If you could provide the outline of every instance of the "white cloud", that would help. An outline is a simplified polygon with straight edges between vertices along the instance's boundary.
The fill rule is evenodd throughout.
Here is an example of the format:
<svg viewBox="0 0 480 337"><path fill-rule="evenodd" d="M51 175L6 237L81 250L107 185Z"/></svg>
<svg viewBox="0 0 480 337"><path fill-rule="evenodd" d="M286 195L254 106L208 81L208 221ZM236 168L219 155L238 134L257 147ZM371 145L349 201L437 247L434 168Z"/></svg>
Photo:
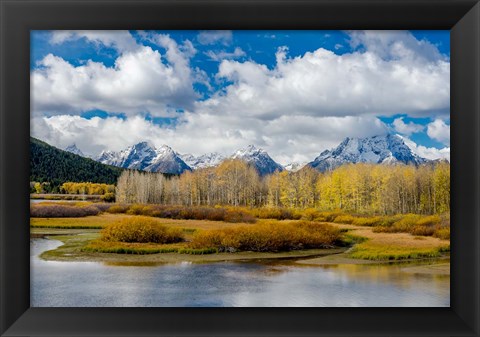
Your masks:
<svg viewBox="0 0 480 337"><path fill-rule="evenodd" d="M62 149L74 142L85 154L96 155L105 149L117 151L141 141L147 140L156 145L168 144L178 152L198 155L216 151L229 155L240 148L252 144L264 148L278 163L285 164L295 161L300 162L311 161L325 149L336 147L346 136L365 137L387 132L387 127L375 117L338 117L284 116L274 121L263 121L253 118L245 118L241 116L196 114L186 112L178 121L176 127L154 125L140 116L129 117L125 119L115 117L86 119L79 116L63 115L48 117L36 117L32 119L32 135Z"/></svg>
<svg viewBox="0 0 480 337"><path fill-rule="evenodd" d="M273 70L252 61L241 62L230 60L222 60L217 76L234 82L209 100L197 106L201 111L241 114L270 119L286 114L321 116L382 115L388 116L401 113L413 116L431 116L437 114L444 114L449 111L450 65L443 57L432 59L432 54L427 58L413 57L406 51L397 53L397 59L385 59L371 51L349 53L338 55L322 48L294 58L287 58L287 48L280 48L276 54L277 62Z"/></svg>
<svg viewBox="0 0 480 337"><path fill-rule="evenodd" d="M97 44L101 44L107 47L114 48L121 52L133 51L139 48L139 45L128 31L109 31L95 30L91 31L85 30L81 31L81 30L72 31L66 30L61 30L59 31L52 31L50 43L55 44L61 44L65 42L84 38L88 41Z"/></svg>
<svg viewBox="0 0 480 337"><path fill-rule="evenodd" d="M438 141L446 145L450 145L450 125L447 125L444 121L440 119L437 119L427 125L427 133L429 137Z"/></svg>
<svg viewBox="0 0 480 337"><path fill-rule="evenodd" d="M435 62L439 60L447 60L447 58L440 53L435 45L425 40L417 40L409 31L379 31L375 30L371 31L358 31L349 31L350 41L350 45L354 48L362 47L368 51L375 54L385 60L409 60L416 63L424 62L426 63Z"/></svg>
<svg viewBox="0 0 480 337"><path fill-rule="evenodd" d="M245 56L246 54L240 47L236 47L233 52L227 52L223 50L218 52L213 52L215 51L210 50L204 53L209 57L209 58L215 61L221 61L225 59L236 59Z"/></svg>
<svg viewBox="0 0 480 337"><path fill-rule="evenodd" d="M176 108L189 108L198 97L193 88L193 84L197 76L190 66L189 59L173 39L165 35L158 35L155 40L166 50L165 55L147 46L141 46L132 51L125 51L116 59L114 67L107 67L102 63L90 61L83 65L75 66L59 57L49 54L39 62L39 67L31 72L31 86L32 110L34 114L44 114L49 115L80 112L96 109L100 109L109 112L117 112L129 114L135 114L148 112L156 116L170 116Z"/></svg>
<svg viewBox="0 0 480 337"><path fill-rule="evenodd" d="M214 151L228 154L250 143L265 148L275 160L281 163L312 161L322 150L336 146L345 137L365 137L388 132L387 127L374 116L389 116L401 113L411 116L443 116L449 113L449 61L430 43L416 40L409 32L388 32L377 35L370 32L351 32L351 42L358 50L340 55L322 48L294 57L288 57L288 48L280 47L276 54L276 64L269 66L249 60L241 62L232 59L246 54L239 46L231 54L225 51L209 54L212 59L221 60L215 79L228 83L203 101L193 89L195 83L203 84L211 91L208 73L189 63L197 51L190 41L176 42L167 35L139 32L140 40L154 43L162 52L136 43L130 32L117 32L110 37L107 32L74 32L62 31L52 34L51 43L57 44L78 38L117 49L120 53L113 67L91 61L75 66L52 54L47 55L31 73L32 118L32 134L52 144L63 148L75 142L84 153L95 154L104 149L119 150L140 141L149 140L158 146L165 143L181 153L201 154ZM232 31L199 32L197 39L202 44L231 44ZM438 119L428 125L428 135L449 145L449 126ZM94 109L127 114L125 119L113 117L85 119L75 115ZM392 123L397 131L407 136L420 131L420 125L399 118ZM160 127L144 119L147 112L154 116L173 116L178 118L176 125ZM416 145L414 151L426 158L449 156L449 147L440 150ZM186 113L176 113L176 108L185 109Z"/></svg>
<svg viewBox="0 0 480 337"><path fill-rule="evenodd" d="M402 117L395 119L393 122L394 129L398 132L405 135L410 136L411 134L420 132L424 130L426 128L422 125L413 123L414 122L409 122L408 124L403 121L403 117Z"/></svg>
<svg viewBox="0 0 480 337"><path fill-rule="evenodd" d="M422 145L418 145L407 137L402 137L405 143L413 152L422 157L428 159L432 160L439 159L445 159L450 161L450 147L446 147L439 149L432 147L428 148Z"/></svg>
<svg viewBox="0 0 480 337"><path fill-rule="evenodd" d="M208 31L202 31L198 34L197 39L198 42L203 45L209 45L217 43L221 43L224 45L228 45L231 43L233 36L232 31L226 30L210 30Z"/></svg>

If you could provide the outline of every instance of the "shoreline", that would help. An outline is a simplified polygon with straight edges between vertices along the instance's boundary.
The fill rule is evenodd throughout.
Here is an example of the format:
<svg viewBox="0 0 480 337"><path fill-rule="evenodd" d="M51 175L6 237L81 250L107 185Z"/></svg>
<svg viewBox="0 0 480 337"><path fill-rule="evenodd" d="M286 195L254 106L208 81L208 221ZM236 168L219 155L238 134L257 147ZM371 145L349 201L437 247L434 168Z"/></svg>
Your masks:
<svg viewBox="0 0 480 337"><path fill-rule="evenodd" d="M47 261L96 262L112 263L122 265L139 264L198 263L207 263L231 261L256 262L273 262L294 263L298 266L366 265L410 263L437 263L448 258L449 254L442 251L432 256L424 256L407 253L403 257L375 255L369 258L365 258L354 256L358 251L389 247L415 252L424 247L431 248L440 247L450 243L431 237L416 237L406 233L374 233L371 227L334 223L328 224L340 229L350 236L350 245L325 249L296 250L285 252L249 252L219 253L196 255L174 252L170 252L150 254L89 252L82 250L88 243L99 238L100 227L124 217L134 217L134 215L114 215L110 214L82 218L78 228L70 228L71 218L45 219L33 218L31 228L31 238L44 238L61 241L62 245L52 250L42 252L40 258ZM238 224L227 223L204 220L186 220L158 219L162 224L168 227L176 227L191 230L237 226ZM423 270L422 272L437 273L443 274L447 273L447 268L443 267L438 270L430 271ZM418 273L418 268L410 271Z"/></svg>
<svg viewBox="0 0 480 337"><path fill-rule="evenodd" d="M280 260L286 261L291 260L315 258L343 253L349 248L344 247L340 247L328 249L317 249L282 252L251 252L219 253L198 255L175 253L137 254L99 253L83 252L78 249L84 242L89 240L90 235L85 233L84 238L79 238L80 234L73 234L71 240L61 240L55 239L55 235L43 235L42 238L49 240L56 240L64 243L55 249L43 252L39 256L42 260L49 261L80 262L104 262L120 264L125 263L156 263L163 264L184 262L201 263L208 263L234 261L243 262L262 261L266 262Z"/></svg>
<svg viewBox="0 0 480 337"><path fill-rule="evenodd" d="M286 263L300 267L322 267L342 265L393 265L406 265L401 268L402 272L417 274L450 275L450 267L449 256L426 259L388 260L370 260L356 259L349 257L348 252L352 247L340 247L328 249L317 249L272 253L247 252L227 253L221 253L198 255L173 253L137 254L92 253L79 251L79 247L89 240L94 232L84 232L67 234L65 233L47 234L31 233L38 238L61 241L62 245L52 250L44 251L38 257L45 261L70 262L95 262L118 266L155 266L167 264L192 263L242 262L247 263L255 262L266 263ZM59 236L62 240L54 238Z"/></svg>

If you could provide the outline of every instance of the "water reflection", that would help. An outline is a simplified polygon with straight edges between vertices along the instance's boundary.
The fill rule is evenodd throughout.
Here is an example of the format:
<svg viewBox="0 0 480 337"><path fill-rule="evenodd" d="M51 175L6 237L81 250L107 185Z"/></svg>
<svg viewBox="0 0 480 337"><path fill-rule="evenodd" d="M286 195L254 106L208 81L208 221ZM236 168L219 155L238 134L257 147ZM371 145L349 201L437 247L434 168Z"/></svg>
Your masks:
<svg viewBox="0 0 480 337"><path fill-rule="evenodd" d="M33 307L82 306L134 307L233 306L271 307L276 306L348 307L353 306L428 306L445 307L450 305L449 292L450 281L448 276L404 272L405 265L340 265L318 266L299 265L292 262L262 264L258 263L232 262L202 264L182 263L161 265L148 263L140 265L108 264L89 262L57 262L43 261L37 257L40 252L57 247L61 243L53 240L33 239L31 245L31 303Z"/></svg>
<svg viewBox="0 0 480 337"><path fill-rule="evenodd" d="M30 199L30 203L32 204L45 202L52 203L58 202L60 203L71 202L73 203L85 201L90 201L88 200L69 200L57 199L59 200L53 199Z"/></svg>

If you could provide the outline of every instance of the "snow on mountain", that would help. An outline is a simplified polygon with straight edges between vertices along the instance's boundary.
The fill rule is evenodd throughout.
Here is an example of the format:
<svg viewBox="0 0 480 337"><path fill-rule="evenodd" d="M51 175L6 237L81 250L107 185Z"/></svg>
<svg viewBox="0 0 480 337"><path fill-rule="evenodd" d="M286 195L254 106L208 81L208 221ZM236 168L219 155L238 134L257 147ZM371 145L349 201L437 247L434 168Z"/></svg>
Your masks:
<svg viewBox="0 0 480 337"><path fill-rule="evenodd" d="M267 152L262 149L257 148L253 145L250 145L245 148L237 151L230 157L233 159L239 159L243 160L248 163L253 165L257 170L260 175L265 175L273 173L278 170L279 171L283 171L284 169L281 165L277 163L269 156Z"/></svg>
<svg viewBox="0 0 480 337"><path fill-rule="evenodd" d="M107 150L103 151L94 159L97 161L102 163L111 165L110 162L114 161L117 154L115 152Z"/></svg>
<svg viewBox="0 0 480 337"><path fill-rule="evenodd" d="M78 155L84 157L86 157L81 150L77 147L75 143L65 148L65 151Z"/></svg>
<svg viewBox="0 0 480 337"><path fill-rule="evenodd" d="M180 155L180 158L189 166L193 169L197 169L217 166L224 160L227 158L221 154L217 152L212 152L214 153L205 154L198 157L192 156L194 155L188 154Z"/></svg>
<svg viewBox="0 0 480 337"><path fill-rule="evenodd" d="M191 154L179 154L179 156L187 165L193 169L195 169L195 165L194 165L197 160L197 157L196 157Z"/></svg>
<svg viewBox="0 0 480 337"><path fill-rule="evenodd" d="M157 155L155 148L146 142L141 142L118 152L106 151L101 153L97 160L105 164L126 168L133 169L143 170L152 163L154 159Z"/></svg>
<svg viewBox="0 0 480 337"><path fill-rule="evenodd" d="M175 174L180 174L187 170L191 171L191 168L181 159L179 155L168 146L164 145L157 150L157 155L149 166L146 167L145 170L151 172L157 172Z"/></svg>
<svg viewBox="0 0 480 337"><path fill-rule="evenodd" d="M401 163L418 165L427 162L427 159L421 157L413 153L411 149L406 145L401 137L397 135L390 134L382 136L376 136L364 138L345 138L335 149L323 151L315 160L307 164L321 172L333 169L347 163L368 163L391 164Z"/></svg>
<svg viewBox="0 0 480 337"><path fill-rule="evenodd" d="M125 168L142 170L152 172L159 172L164 173L179 174L187 170L191 170L189 166L169 147L165 145L157 149L152 145L147 142L141 142L118 152L108 151L104 151L98 156L96 160L102 163Z"/></svg>
<svg viewBox="0 0 480 337"><path fill-rule="evenodd" d="M295 172L308 165L322 172L333 169L347 163L364 163L395 164L399 163L419 165L430 161L417 155L405 143L401 136L390 134L389 135L360 138L345 138L335 149L323 151L314 161L307 164L303 163L290 163L284 167L275 162L264 150L251 145L237 151L227 158L240 159L254 166L261 176L284 170ZM158 149L146 142L141 142L118 152L104 151L95 159L102 163L131 169L174 174L180 174L187 170L197 169L217 166L228 157L216 152L202 155L197 157L190 154L180 155L165 144ZM68 148L72 152L78 150L74 145Z"/></svg>
<svg viewBox="0 0 480 337"><path fill-rule="evenodd" d="M293 162L284 166L284 169L287 171L292 172L296 172L303 168L306 164L307 166L307 162L297 163L299 162Z"/></svg>

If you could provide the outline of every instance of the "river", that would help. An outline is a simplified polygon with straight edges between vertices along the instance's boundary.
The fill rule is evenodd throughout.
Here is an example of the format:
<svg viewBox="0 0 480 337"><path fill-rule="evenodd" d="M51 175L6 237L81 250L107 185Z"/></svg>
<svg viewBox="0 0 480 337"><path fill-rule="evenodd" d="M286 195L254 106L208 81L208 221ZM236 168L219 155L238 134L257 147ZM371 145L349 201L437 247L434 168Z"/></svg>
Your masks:
<svg viewBox="0 0 480 337"><path fill-rule="evenodd" d="M281 263L235 262L226 262L203 264L184 263L161 265L137 266L121 266L95 262L63 262L42 260L38 256L41 252L58 247L62 242L45 239L31 239L31 307L279 307L283 306L294 307L450 307L450 276L406 272L402 270L406 265L347 265L315 266L301 265L286 261Z"/></svg>
<svg viewBox="0 0 480 337"><path fill-rule="evenodd" d="M52 203L59 202L61 203L70 202L74 203L83 201L85 200L77 200L59 199L30 199L30 203L32 204L45 202ZM90 200L86 200L84 201L88 201Z"/></svg>

